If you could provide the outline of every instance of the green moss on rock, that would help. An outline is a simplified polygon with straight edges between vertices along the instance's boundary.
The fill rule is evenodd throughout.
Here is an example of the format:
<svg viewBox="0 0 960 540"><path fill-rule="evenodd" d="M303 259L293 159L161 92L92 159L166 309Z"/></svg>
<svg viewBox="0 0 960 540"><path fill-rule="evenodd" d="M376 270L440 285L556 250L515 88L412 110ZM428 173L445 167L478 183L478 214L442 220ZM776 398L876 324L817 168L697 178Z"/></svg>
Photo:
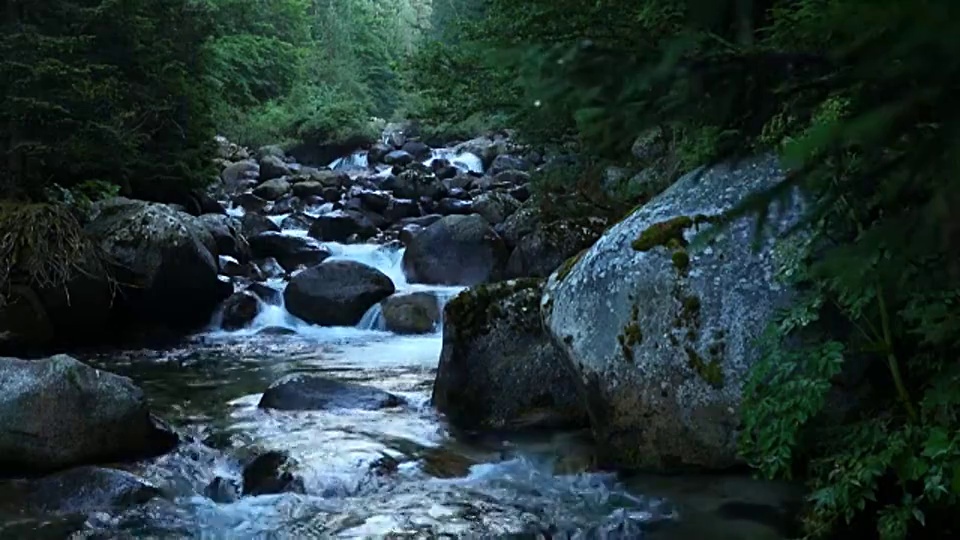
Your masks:
<svg viewBox="0 0 960 540"><path fill-rule="evenodd" d="M525 278L509 281L475 286L459 294L447 303L444 314L457 331L457 340L466 340L476 336L486 334L489 330L492 322L506 315L502 308L502 301L518 292L531 289L541 290L543 279L531 278ZM539 294L531 294L524 304L516 307L520 309L539 309Z"/></svg>
<svg viewBox="0 0 960 540"><path fill-rule="evenodd" d="M631 245L634 250L644 252L648 251L658 246L666 246L674 249L685 247L687 243L683 235L685 230L691 227L714 221L713 217L699 214L693 217L687 216L678 216L653 224L641 232Z"/></svg>
<svg viewBox="0 0 960 540"><path fill-rule="evenodd" d="M690 263L690 259L689 255L686 250L681 248L676 251L672 254L672 262L674 266L679 272L684 273L688 270Z"/></svg>
<svg viewBox="0 0 960 540"><path fill-rule="evenodd" d="M577 262L579 262L589 248L585 248L573 256L567 259L557 270L557 282L561 281L567 277Z"/></svg>
<svg viewBox="0 0 960 540"><path fill-rule="evenodd" d="M718 358L713 358L708 361L701 357L690 345L684 348L688 360L688 364L692 370L696 372L702 379L715 389L723 388L724 380L721 363Z"/></svg>

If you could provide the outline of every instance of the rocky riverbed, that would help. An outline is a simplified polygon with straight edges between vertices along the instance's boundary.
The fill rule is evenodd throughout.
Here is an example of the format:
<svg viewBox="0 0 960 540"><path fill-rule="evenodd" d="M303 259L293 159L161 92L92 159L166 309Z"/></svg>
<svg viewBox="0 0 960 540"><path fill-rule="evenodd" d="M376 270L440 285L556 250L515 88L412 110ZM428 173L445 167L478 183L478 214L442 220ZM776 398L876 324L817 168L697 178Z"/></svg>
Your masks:
<svg viewBox="0 0 960 540"><path fill-rule="evenodd" d="M449 537L612 538L785 538L797 493L793 487L753 481L730 470L728 409L736 408L737 393L716 385L715 373L735 382L752 359L742 344L765 316L750 307L768 299L752 289L740 296L698 290L718 280L722 291L756 286L767 267L738 252L739 236L714 248L744 261L724 273L707 255L688 254L689 269L675 266L689 226L671 229L661 243L630 247L652 227L678 217L714 213L749 190L714 197L710 187L676 187L605 234L607 222L578 218L544 218L531 194L530 173L552 161L498 133L440 149L419 142L413 125L392 125L377 145L326 164L299 164L276 146L250 151L220 139L219 181L191 207L115 199L99 203L86 226L99 246L120 260L135 286L117 303L44 304L49 329L55 333L83 309L105 321L121 317L150 326L193 328L186 339L156 347L74 349L69 356L30 360L0 359L0 532L2 538L426 538ZM708 336L686 343L639 339L630 329L641 326L650 337L669 332L668 307L698 293ZM754 323L732 327L730 362L654 362L655 355L709 348L713 329L733 315ZM616 282L626 265L681 292L655 303L640 317L634 291ZM663 368L646 370L671 386L648 396L651 379L634 380L632 402L609 381L622 380L626 357ZM729 175L777 175L775 166L759 162L738 171L717 170L715 186ZM701 471L663 476L625 472L651 463L647 470L677 473L666 465L697 466ZM635 443L649 427L653 443Z"/></svg>

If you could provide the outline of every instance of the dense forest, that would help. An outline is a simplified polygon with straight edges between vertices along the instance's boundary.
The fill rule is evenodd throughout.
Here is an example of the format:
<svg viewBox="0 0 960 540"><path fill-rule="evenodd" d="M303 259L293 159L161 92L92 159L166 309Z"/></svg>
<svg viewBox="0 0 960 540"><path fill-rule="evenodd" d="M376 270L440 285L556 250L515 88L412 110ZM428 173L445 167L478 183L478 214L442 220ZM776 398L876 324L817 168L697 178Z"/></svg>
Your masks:
<svg viewBox="0 0 960 540"><path fill-rule="evenodd" d="M955 510L960 504L960 300L958 230L960 127L952 98L960 88L960 4L953 0L433 0L5 0L0 38L0 213L4 281L16 272L17 261L37 266L18 227L24 208L67 201L89 201L118 193L165 201L175 192L201 188L215 173L210 162L216 133L250 147L333 144L347 150L373 143L378 121L416 119L438 141L463 140L487 130L511 128L530 145L574 151L577 164L533 178L545 202L551 193L577 193L578 212L620 214L657 194L626 183L610 194L598 187L604 168L639 160L631 151L640 134L669 149L668 157L654 165L668 179L707 164L776 151L791 173L778 188L747 201L728 217L775 212L781 196L799 189L809 202L801 241L781 248L788 263L783 276L803 295L758 344L766 352L745 392L742 453L760 475L808 481L811 493L803 516L806 533L815 538L858 534L888 538L950 537L960 532ZM868 381L854 406L837 407L830 390L850 376Z"/></svg>

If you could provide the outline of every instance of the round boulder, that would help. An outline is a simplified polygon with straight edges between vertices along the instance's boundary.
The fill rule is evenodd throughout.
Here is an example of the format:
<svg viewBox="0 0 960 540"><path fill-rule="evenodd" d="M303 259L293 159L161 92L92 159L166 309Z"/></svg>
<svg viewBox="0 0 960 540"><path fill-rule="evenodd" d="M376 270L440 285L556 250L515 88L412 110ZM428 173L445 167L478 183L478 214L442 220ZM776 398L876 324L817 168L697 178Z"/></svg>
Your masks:
<svg viewBox="0 0 960 540"><path fill-rule="evenodd" d="M432 332L440 320L440 309L438 299L434 294L426 292L416 292L408 294L394 295L380 302L387 330L402 334L420 334Z"/></svg>
<svg viewBox="0 0 960 540"><path fill-rule="evenodd" d="M395 288L390 278L375 268L353 261L337 260L311 267L295 275L284 291L284 299L287 310L293 315L313 324L329 326L353 326L357 324L369 308L395 292Z"/></svg>
<svg viewBox="0 0 960 540"><path fill-rule="evenodd" d="M293 236L271 231L262 233L249 238L249 241L253 255L258 258L275 258L283 269L290 272L302 266L310 266L319 264L331 255L329 251L314 239L300 236Z"/></svg>
<svg viewBox="0 0 960 540"><path fill-rule="evenodd" d="M484 218L476 214L446 216L427 227L411 238L403 257L402 263L405 274L412 282L453 285L471 285L498 280L502 274L508 253L503 241Z"/></svg>
<svg viewBox="0 0 960 540"><path fill-rule="evenodd" d="M281 410L359 409L364 410L374 410L402 405L405 401L397 396L378 389L312 374L292 374L279 379L265 391L258 406L262 408Z"/></svg>

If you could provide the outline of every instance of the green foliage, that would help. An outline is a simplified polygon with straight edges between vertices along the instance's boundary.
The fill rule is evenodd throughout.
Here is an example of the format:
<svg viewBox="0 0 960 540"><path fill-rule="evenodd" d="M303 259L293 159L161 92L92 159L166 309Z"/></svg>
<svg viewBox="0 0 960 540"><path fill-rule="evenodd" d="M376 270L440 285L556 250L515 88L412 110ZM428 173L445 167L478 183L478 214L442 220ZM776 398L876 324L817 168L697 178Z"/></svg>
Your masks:
<svg viewBox="0 0 960 540"><path fill-rule="evenodd" d="M205 13L186 0L63 0L54 2L9 2L4 14L0 48L0 189L7 196L41 199L44 187L54 182L69 187L96 178L137 191L166 185L197 186L209 179L209 155L213 131L210 119L210 93L195 81L204 75L208 58L198 52L204 40Z"/></svg>
<svg viewBox="0 0 960 540"><path fill-rule="evenodd" d="M457 71L430 76L427 61L418 69L433 105L422 110L447 122L453 115L504 114L529 136L555 142L576 141L587 160L584 172L567 171L566 188L583 182L603 159L625 160L635 136L655 127L668 131L680 169L770 151L779 152L790 173L779 187L750 199L725 217L768 213L781 198L799 189L809 202L801 241L785 247L785 276L803 295L763 342L764 357L745 389L743 452L762 473L772 476L801 476L813 489L805 519L810 537L874 534L882 538L951 537L960 533L955 509L960 502L959 389L956 359L960 356L956 253L960 230L954 217L960 207L960 177L956 173L960 144L960 110L952 98L960 88L960 3L950 0L708 0L567 2L489 0L484 16L448 41L442 57L463 60L442 64ZM503 100L483 101L494 93L485 86L498 67L519 74ZM496 55L498 51L521 51L512 62Z"/></svg>
<svg viewBox="0 0 960 540"><path fill-rule="evenodd" d="M210 77L221 98L217 108L217 123L222 133L231 139L250 146L307 140L312 142L341 141L366 132L370 116L389 117L400 107L400 77L396 65L412 51L427 23L429 3L422 0L205 0L218 14L214 37L206 44L214 61Z"/></svg>

